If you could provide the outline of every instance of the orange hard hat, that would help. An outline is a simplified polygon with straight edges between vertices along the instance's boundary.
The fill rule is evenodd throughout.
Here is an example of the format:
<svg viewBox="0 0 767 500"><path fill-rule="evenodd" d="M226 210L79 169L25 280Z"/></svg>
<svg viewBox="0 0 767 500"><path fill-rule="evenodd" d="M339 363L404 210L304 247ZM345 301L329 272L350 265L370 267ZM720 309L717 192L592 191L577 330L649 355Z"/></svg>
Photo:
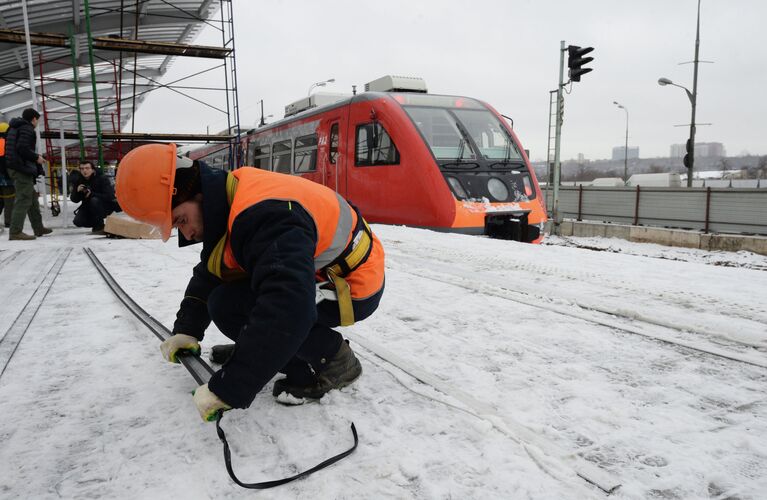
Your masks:
<svg viewBox="0 0 767 500"><path fill-rule="evenodd" d="M120 162L116 177L116 194L119 205L130 216L140 221L156 226L160 229L163 241L169 240L172 227L172 197L174 193L174 182L176 169L177 149L176 144L149 144L132 149Z"/></svg>

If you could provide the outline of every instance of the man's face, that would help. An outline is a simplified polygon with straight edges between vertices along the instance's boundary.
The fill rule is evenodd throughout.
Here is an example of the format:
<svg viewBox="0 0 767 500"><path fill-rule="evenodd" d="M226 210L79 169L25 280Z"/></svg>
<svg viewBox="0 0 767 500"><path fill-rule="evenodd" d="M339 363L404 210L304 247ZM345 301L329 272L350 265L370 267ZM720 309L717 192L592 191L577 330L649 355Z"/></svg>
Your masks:
<svg viewBox="0 0 767 500"><path fill-rule="evenodd" d="M39 118L33 118L30 123L32 124L33 128L36 128L38 124Z"/></svg>
<svg viewBox="0 0 767 500"><path fill-rule="evenodd" d="M199 242L203 241L203 217L201 204L202 198L201 194L196 197L181 204L172 210L172 223L183 235L187 240Z"/></svg>
<svg viewBox="0 0 767 500"><path fill-rule="evenodd" d="M91 177L95 171L90 163L84 163L79 166L79 170L82 176L87 179Z"/></svg>

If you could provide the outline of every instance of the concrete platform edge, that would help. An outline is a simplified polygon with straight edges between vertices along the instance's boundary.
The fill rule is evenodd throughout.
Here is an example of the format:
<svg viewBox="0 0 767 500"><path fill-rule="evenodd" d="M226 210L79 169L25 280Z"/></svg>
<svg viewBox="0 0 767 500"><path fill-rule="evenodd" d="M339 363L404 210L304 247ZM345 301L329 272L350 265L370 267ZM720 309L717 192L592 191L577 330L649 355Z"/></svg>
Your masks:
<svg viewBox="0 0 767 500"><path fill-rule="evenodd" d="M610 223L565 220L560 225L560 235L565 236L618 238L634 242L659 244L668 246L692 248L713 251L748 251L767 256L767 237L731 234L707 234L697 231L626 225ZM551 227L550 221L546 226L546 233L550 235Z"/></svg>

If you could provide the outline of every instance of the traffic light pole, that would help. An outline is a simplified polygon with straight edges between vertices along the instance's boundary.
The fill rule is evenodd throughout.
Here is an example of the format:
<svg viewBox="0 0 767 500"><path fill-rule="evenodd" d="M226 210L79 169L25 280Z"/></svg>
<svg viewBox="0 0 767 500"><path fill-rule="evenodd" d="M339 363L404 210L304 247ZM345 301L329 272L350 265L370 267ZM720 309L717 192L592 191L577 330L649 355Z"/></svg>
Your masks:
<svg viewBox="0 0 767 500"><path fill-rule="evenodd" d="M687 167L688 172L687 177L687 188L692 187L694 156L696 125L696 111L697 89L699 54L699 48L700 40L699 36L700 30L700 0L698 0L696 35L694 65L694 74L692 95L690 97L692 110L691 115L690 135L688 152L689 158L689 163Z"/></svg>
<svg viewBox="0 0 767 500"><path fill-rule="evenodd" d="M560 235L560 228L561 218L559 212L559 204L560 166L560 152L563 105L564 67L565 41L561 41L560 52L560 58L559 81L557 89L557 102L555 144L554 173L553 186L552 215L552 223L551 234Z"/></svg>

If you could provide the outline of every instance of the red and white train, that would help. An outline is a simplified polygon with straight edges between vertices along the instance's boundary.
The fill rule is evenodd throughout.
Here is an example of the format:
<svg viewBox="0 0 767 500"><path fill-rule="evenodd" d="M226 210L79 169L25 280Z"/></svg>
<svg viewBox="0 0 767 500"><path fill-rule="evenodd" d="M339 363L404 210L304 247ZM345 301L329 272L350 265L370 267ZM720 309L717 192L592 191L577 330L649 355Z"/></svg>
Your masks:
<svg viewBox="0 0 767 500"><path fill-rule="evenodd" d="M247 132L241 139L242 164L273 171L301 176L332 188L358 207L368 222L395 224L503 238L536 243L542 241L546 212L543 197L526 154L513 130L498 112L486 103L472 98L428 94L422 79L402 77L384 77L366 85L366 92L351 96L315 95L287 106L284 119ZM220 145L198 149L188 154L193 159L202 159L214 167L223 168L229 163L229 147ZM323 106L320 101L324 98L336 101Z"/></svg>

